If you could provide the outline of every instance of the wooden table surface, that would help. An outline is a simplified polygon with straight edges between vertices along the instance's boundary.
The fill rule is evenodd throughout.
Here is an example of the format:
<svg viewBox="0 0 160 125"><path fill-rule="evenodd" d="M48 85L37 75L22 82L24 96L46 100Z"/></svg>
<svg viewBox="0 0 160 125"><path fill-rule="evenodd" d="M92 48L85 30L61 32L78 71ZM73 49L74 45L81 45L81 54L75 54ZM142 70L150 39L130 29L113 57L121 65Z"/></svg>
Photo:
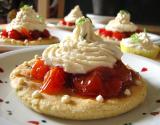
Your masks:
<svg viewBox="0 0 160 125"><path fill-rule="evenodd" d="M146 25L136 24L138 25L140 29L142 29L146 28L147 29L147 33L148 32L160 35L160 26L150 25ZM59 21L61 19L54 18L53 18L46 19L46 22L49 23L54 23ZM4 29L6 26L6 24L1 24L0 27L0 29ZM159 62L160 62L160 54L155 60ZM105 22L106 21L101 22L104 24ZM2 53L1 51L0 53Z"/></svg>

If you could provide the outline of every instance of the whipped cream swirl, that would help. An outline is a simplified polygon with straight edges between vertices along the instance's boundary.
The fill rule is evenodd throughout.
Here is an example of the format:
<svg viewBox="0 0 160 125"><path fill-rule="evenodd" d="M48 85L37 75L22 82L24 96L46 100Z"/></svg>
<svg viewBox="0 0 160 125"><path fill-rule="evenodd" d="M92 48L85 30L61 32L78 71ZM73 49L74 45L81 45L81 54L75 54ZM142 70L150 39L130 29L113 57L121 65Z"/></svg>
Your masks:
<svg viewBox="0 0 160 125"><path fill-rule="evenodd" d="M98 67L105 66L103 67L108 67L112 68L116 62L118 60L121 58L122 54L119 48L115 44L111 43L104 42L100 37L95 34L92 28L92 24L90 20L88 18L80 17L76 22L76 28L74 29L72 37L67 38L63 41L58 44L55 44L50 46L46 49L44 51L42 55L42 57L45 61L45 63L51 66L62 66L66 72L75 74L80 73L84 74Z"/></svg>
<svg viewBox="0 0 160 125"><path fill-rule="evenodd" d="M64 17L64 20L67 22L73 22L73 23L80 17L84 15L82 13L79 6L78 5L74 7L68 15Z"/></svg>
<svg viewBox="0 0 160 125"><path fill-rule="evenodd" d="M20 9L20 10L17 14L15 19L12 20L10 24L7 25L6 29L7 31L11 31L13 29L19 31L21 31L22 28L24 28L28 30L36 30L43 31L46 27L46 25L44 19L38 15L35 11L36 10L33 10L32 6L24 6L24 7Z"/></svg>
<svg viewBox="0 0 160 125"><path fill-rule="evenodd" d="M137 30L137 27L134 23L130 22L130 14L128 12L124 11L121 10L117 15L115 19L110 21L106 26L105 25L106 30L116 31L123 32L133 32Z"/></svg>

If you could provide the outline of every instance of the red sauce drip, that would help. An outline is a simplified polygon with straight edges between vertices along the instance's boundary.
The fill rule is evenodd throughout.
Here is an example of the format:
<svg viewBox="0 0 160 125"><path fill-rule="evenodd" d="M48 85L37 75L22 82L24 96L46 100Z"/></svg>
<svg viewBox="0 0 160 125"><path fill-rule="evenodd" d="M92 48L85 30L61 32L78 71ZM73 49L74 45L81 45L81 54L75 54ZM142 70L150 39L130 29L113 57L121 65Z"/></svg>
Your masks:
<svg viewBox="0 0 160 125"><path fill-rule="evenodd" d="M0 72L3 73L4 71L0 66Z"/></svg>
<svg viewBox="0 0 160 125"><path fill-rule="evenodd" d="M39 125L39 122L37 121L29 121L27 122L35 125Z"/></svg>
<svg viewBox="0 0 160 125"><path fill-rule="evenodd" d="M0 102L3 102L3 99L0 98Z"/></svg>
<svg viewBox="0 0 160 125"><path fill-rule="evenodd" d="M141 70L141 72L145 72L149 70L145 67L144 66Z"/></svg>
<svg viewBox="0 0 160 125"><path fill-rule="evenodd" d="M137 32L137 33L141 31L139 30L138 30L134 32L116 32L118 31L114 32L109 30L104 29L106 28L102 28L98 30L98 32L101 36L110 37L118 40L122 40L124 38L130 37L131 35Z"/></svg>
<svg viewBox="0 0 160 125"><path fill-rule="evenodd" d="M42 81L41 92L44 93L51 94L49 95L55 94L66 93L70 95L74 95L84 97L96 97L97 95L101 95L105 98L118 97L122 95L123 95L124 90L134 84L134 79L139 79L139 75L138 75L133 71L129 69L127 69L125 65L120 61L116 61L118 62L114 65L114 68L103 67L99 67L85 74L72 74L64 72L63 68L59 67L51 67L46 70L45 71L46 67L43 63L39 63L43 60L37 60L34 65L31 72L37 71L32 76L35 80L37 80L37 76L36 75L40 76L45 79L41 79ZM40 71L39 73L38 70Z"/></svg>
<svg viewBox="0 0 160 125"><path fill-rule="evenodd" d="M2 30L1 36L5 38L11 38L17 40L26 40L24 39L31 40L35 40L39 38L39 37L44 38L49 38L50 36L50 34L48 30L46 28L44 31L40 31L36 30L28 31L27 29L23 28L20 30L22 31L12 30L8 32L6 30Z"/></svg>
<svg viewBox="0 0 160 125"><path fill-rule="evenodd" d="M146 115L148 113L142 113L142 115Z"/></svg>
<svg viewBox="0 0 160 125"><path fill-rule="evenodd" d="M1 81L0 79L0 83L3 83L2 79Z"/></svg>
<svg viewBox="0 0 160 125"><path fill-rule="evenodd" d="M159 99L155 101L158 103L160 103L160 99Z"/></svg>
<svg viewBox="0 0 160 125"><path fill-rule="evenodd" d="M150 114L154 116L159 115L160 113L158 112L151 112Z"/></svg>

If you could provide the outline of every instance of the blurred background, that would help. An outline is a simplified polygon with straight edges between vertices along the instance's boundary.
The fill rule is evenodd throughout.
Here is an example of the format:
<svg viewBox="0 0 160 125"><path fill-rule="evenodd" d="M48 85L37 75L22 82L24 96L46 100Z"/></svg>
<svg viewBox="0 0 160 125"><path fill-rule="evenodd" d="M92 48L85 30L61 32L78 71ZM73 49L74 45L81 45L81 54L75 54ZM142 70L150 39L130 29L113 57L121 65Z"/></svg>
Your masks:
<svg viewBox="0 0 160 125"><path fill-rule="evenodd" d="M131 14L131 20L136 23L141 24L160 25L160 13L159 0L0 0L0 24L6 23L13 19L15 17L16 13L19 9L21 7L26 4L31 5L37 10L40 14L46 18L61 18L68 14L73 7L78 4L80 7L84 15L85 14L89 13L91 14L107 16L116 16L119 10L123 9L124 10L128 10Z"/></svg>

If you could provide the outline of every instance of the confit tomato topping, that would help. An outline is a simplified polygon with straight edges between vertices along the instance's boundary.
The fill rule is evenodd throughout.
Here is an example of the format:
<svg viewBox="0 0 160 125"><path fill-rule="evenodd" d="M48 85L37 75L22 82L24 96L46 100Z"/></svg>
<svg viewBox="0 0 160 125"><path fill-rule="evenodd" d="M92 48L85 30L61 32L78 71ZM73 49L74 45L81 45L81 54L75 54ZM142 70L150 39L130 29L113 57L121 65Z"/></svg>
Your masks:
<svg viewBox="0 0 160 125"><path fill-rule="evenodd" d="M125 33L119 32L113 32L112 37L116 39L121 40L122 38L126 38L126 37Z"/></svg>
<svg viewBox="0 0 160 125"><path fill-rule="evenodd" d="M8 37L8 35L7 31L3 29L1 33L2 36L4 37Z"/></svg>
<svg viewBox="0 0 160 125"><path fill-rule="evenodd" d="M74 26L76 24L72 22L67 22L63 19L58 22L61 24L67 26Z"/></svg>
<svg viewBox="0 0 160 125"><path fill-rule="evenodd" d="M48 38L50 35L49 31L45 29L42 34L42 35L44 38Z"/></svg>
<svg viewBox="0 0 160 125"><path fill-rule="evenodd" d="M66 92L72 92L70 93L72 94L76 94L80 96L87 97L96 97L97 95L101 95L106 98L117 97L123 94L124 89L132 85L134 78L139 79L139 75L138 75L133 71L129 69L127 69L125 65L120 61L116 61L118 62L114 65L114 68L103 67L99 67L85 74L75 74L67 73L60 67L54 67L50 69L45 65L44 64L43 60L39 59L34 65L32 69L32 76L35 78L43 80L43 84L41 87L41 93L54 94Z"/></svg>
<svg viewBox="0 0 160 125"><path fill-rule="evenodd" d="M43 84L41 88L41 92L44 93L50 94L54 94L63 92L65 81L65 73L63 69L64 68L59 67L55 67L53 68L49 71L47 72L44 78Z"/></svg>
<svg viewBox="0 0 160 125"><path fill-rule="evenodd" d="M49 66L45 65L43 60L39 59L38 59L33 66L31 72L32 77L35 79L39 80L43 80L45 75L49 70L50 69Z"/></svg>
<svg viewBox="0 0 160 125"><path fill-rule="evenodd" d="M99 33L104 35L105 36L113 37L112 36L112 31L109 31L103 28L101 29L99 29L98 33L99 31Z"/></svg>
<svg viewBox="0 0 160 125"><path fill-rule="evenodd" d="M28 38L31 39L37 39L42 36L41 34L43 33L37 30L32 30L34 31L29 31L29 33Z"/></svg>
<svg viewBox="0 0 160 125"><path fill-rule="evenodd" d="M15 30L12 30L8 32L8 37L14 39L18 40L22 38L22 36L19 32Z"/></svg>
<svg viewBox="0 0 160 125"><path fill-rule="evenodd" d="M133 79L132 78L132 72L125 67L122 63L123 62L119 62L121 61L117 62L113 69L105 67L99 67L95 69L86 75L76 75L74 78L73 83L75 88L78 92L80 95L91 96L95 97L96 96L100 94L101 95L108 98L113 97L120 95L122 90L130 84Z"/></svg>
<svg viewBox="0 0 160 125"><path fill-rule="evenodd" d="M21 29L21 34L22 34L24 38L28 38L31 39L31 37L28 30L24 28Z"/></svg>
<svg viewBox="0 0 160 125"><path fill-rule="evenodd" d="M71 22L66 22L67 27L68 26L72 26L76 24L72 22Z"/></svg>
<svg viewBox="0 0 160 125"><path fill-rule="evenodd" d="M108 97L107 98L119 96L122 90L123 86L123 82L121 80L117 79L112 79L112 81L109 81L105 83L105 93L104 97Z"/></svg>
<svg viewBox="0 0 160 125"><path fill-rule="evenodd" d="M65 25L66 25L66 23L63 19L59 21L60 24Z"/></svg>
<svg viewBox="0 0 160 125"><path fill-rule="evenodd" d="M6 30L2 30L1 35L4 37L6 37L18 40L26 40L24 39L33 40L38 39L40 37L44 38L48 38L50 35L49 31L45 29L44 31L40 31L36 30L29 31L25 28L21 28L21 31L13 30L12 30L8 32Z"/></svg>
<svg viewBox="0 0 160 125"><path fill-rule="evenodd" d="M129 37L136 32L138 33L142 30L139 30L139 29L134 32L115 32L104 29L106 28L102 28L98 30L98 33L103 36L108 37L106 36L111 37L118 40L123 40L121 39Z"/></svg>
<svg viewBox="0 0 160 125"><path fill-rule="evenodd" d="M87 96L91 96L100 95L98 94L104 95L103 91L104 89L103 90L104 85L101 83L103 82L101 78L100 73L96 71L92 71L94 72L91 72L86 75L76 75L73 80L74 87L78 93L78 94Z"/></svg>

